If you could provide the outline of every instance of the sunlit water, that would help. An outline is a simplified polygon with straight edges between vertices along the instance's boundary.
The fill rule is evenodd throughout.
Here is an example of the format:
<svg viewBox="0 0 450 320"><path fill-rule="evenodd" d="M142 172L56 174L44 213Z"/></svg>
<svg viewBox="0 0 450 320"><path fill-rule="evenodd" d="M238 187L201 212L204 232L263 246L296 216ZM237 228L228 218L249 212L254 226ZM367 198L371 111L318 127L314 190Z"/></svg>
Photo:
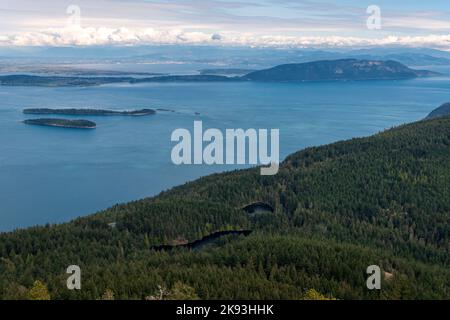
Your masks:
<svg viewBox="0 0 450 320"><path fill-rule="evenodd" d="M235 169L237 167L197 166L174 166L170 156L174 144L170 140L171 132L177 128L193 129L193 120L202 120L204 128L256 128L280 128L281 157L308 146L324 144L339 140L370 135L393 126L421 119L443 102L450 101L450 78L436 78L401 81L336 82L291 84L247 83L216 83L109 85L99 87L73 88L0 87L0 231L33 225L67 221L75 217L89 214L115 204L154 195L165 189L213 172ZM24 125L20 121L31 117L22 114L22 109L28 107L83 107L117 109L154 108L172 109L177 112L161 112L154 116L132 118L128 117L81 117L98 123L97 130L81 130L50 128Z"/></svg>

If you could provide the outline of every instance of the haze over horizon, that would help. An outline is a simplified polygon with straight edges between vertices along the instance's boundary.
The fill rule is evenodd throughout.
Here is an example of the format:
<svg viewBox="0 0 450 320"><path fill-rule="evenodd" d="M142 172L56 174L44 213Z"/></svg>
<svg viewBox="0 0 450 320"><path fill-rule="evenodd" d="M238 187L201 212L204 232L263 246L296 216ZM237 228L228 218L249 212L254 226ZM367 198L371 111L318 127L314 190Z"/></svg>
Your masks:
<svg viewBox="0 0 450 320"><path fill-rule="evenodd" d="M416 47L427 47L450 51L450 7L445 1L430 2L401 0L393 3L386 0L370 1L347 0L334 3L328 0L317 1L305 0L262 1L250 0L173 0L136 0L62 1L44 1L19 0L12 3L2 0L0 4L0 46L79 46L104 45L198 44L264 46L319 47L340 48L397 45ZM374 16L379 17L379 27L368 28L368 19Z"/></svg>

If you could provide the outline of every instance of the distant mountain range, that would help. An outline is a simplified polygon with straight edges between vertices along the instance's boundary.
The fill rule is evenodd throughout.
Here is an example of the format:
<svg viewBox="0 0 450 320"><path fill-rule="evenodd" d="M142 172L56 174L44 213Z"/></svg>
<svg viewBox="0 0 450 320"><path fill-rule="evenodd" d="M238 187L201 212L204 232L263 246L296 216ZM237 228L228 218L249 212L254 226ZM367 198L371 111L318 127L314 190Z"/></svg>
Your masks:
<svg viewBox="0 0 450 320"><path fill-rule="evenodd" d="M351 50L343 48L324 49L298 48L272 48L205 46L190 46L163 45L159 46L140 46L126 47L104 46L80 47L0 47L0 62L14 61L13 65L26 63L34 66L38 63L53 64L72 62L87 63L97 62L110 63L112 67L117 63L169 63L174 62L186 64L204 64L199 68L208 68L205 64L215 68L216 66L245 69L261 69L278 64L284 64L349 58L371 60L394 60L409 66L435 66L450 65L450 52L427 48L414 48L397 46L364 48Z"/></svg>
<svg viewBox="0 0 450 320"><path fill-rule="evenodd" d="M340 60L325 60L312 62L280 65L273 68L251 72L243 76L230 77L221 75L209 75L205 74L195 75L181 75L159 76L142 78L124 77L45 77L25 75L16 75L0 76L0 85L19 86L88 86L112 83L137 83L160 82L219 82L242 81L262 81L285 82L316 81L323 81L338 80L342 81L365 80L387 80L410 79L418 77L435 76L440 73L424 70L415 70L395 61L364 60L350 59L342 59Z"/></svg>

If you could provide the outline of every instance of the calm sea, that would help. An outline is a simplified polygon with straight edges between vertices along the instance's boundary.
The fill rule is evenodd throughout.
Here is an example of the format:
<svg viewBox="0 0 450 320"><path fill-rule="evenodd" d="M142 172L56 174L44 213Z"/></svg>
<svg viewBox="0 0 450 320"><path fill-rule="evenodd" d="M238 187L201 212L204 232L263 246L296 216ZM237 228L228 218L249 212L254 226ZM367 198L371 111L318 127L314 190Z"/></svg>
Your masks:
<svg viewBox="0 0 450 320"><path fill-rule="evenodd" d="M424 118L428 113L442 103L450 100L450 77L399 81L372 81L366 82L282 84L248 83L143 84L139 85L108 85L99 87L73 88L0 87L0 232L38 224L63 222L79 216L90 214L115 204L154 195L166 189L210 173L242 167L190 166L174 166L169 155L174 144L170 140L171 132L177 128L193 129L193 120L202 120L205 128L280 128L281 157L308 146L320 145L348 138L370 135L390 127ZM165 108L175 112L161 112L154 116L134 118L120 117L82 117L97 122L97 130L76 130L28 126L19 122L26 118L21 109L30 107L131 109L140 108Z"/></svg>

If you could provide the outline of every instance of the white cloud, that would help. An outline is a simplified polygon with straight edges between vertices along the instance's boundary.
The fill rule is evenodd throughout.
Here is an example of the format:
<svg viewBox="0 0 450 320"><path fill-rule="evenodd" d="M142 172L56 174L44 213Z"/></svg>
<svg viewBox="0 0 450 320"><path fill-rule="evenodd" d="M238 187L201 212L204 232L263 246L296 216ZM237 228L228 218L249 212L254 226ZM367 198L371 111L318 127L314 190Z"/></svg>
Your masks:
<svg viewBox="0 0 450 320"><path fill-rule="evenodd" d="M368 30L366 26L367 14L365 4L355 0L350 0L340 4L327 0L178 0L98 0L94 1L84 0L75 1L80 7L80 21L73 21L75 11L67 10L69 1L56 2L52 0L16 0L8 3L0 1L0 45L6 46L11 45L21 46L30 45L68 46L79 45L122 45L167 44L213 44L234 45L312 47L338 46L342 47L380 45L396 45L426 46L449 50L450 23L447 17L449 13L429 3L429 10L420 10L416 7L400 9L393 5L384 4L382 8L382 30L374 31ZM79 23L82 27L73 27L74 22Z"/></svg>
<svg viewBox="0 0 450 320"><path fill-rule="evenodd" d="M450 34L446 35L402 36L387 36L376 38L371 38L340 36L292 36L264 35L252 33L233 32L217 33L211 33L200 31L192 31L180 29L132 28L81 27L76 26L57 29L49 29L33 32L27 32L12 36L0 35L0 45L7 46L71 46L80 45L84 46L95 45L135 45L158 44L213 44L259 46L320 47L382 46L391 45L416 46L425 46L450 50Z"/></svg>
<svg viewBox="0 0 450 320"><path fill-rule="evenodd" d="M430 30L438 31L440 32L444 30L450 30L450 21L420 17L419 15L414 17L405 17L383 18L383 27L392 29L397 28L402 28L406 29L407 28L411 30L423 30L421 31Z"/></svg>

